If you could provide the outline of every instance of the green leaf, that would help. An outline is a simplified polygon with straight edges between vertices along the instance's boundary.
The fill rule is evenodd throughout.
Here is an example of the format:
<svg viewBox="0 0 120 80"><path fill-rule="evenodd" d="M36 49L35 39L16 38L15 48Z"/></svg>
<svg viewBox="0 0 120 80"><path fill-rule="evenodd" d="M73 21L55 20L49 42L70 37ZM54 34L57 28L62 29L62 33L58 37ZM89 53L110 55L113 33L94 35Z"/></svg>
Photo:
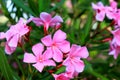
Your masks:
<svg viewBox="0 0 120 80"><path fill-rule="evenodd" d="M46 10L49 9L50 5L50 0L38 0L39 6L39 11L40 13L44 11L48 11Z"/></svg>
<svg viewBox="0 0 120 80"><path fill-rule="evenodd" d="M64 66L60 67L55 73L55 74L59 74L63 72L65 72L66 67Z"/></svg>
<svg viewBox="0 0 120 80"><path fill-rule="evenodd" d="M33 16L37 16L36 15L28 6L26 6L22 0L12 0L16 5L17 6L21 8L25 11L32 14Z"/></svg>
<svg viewBox="0 0 120 80"><path fill-rule="evenodd" d="M8 61L7 63L7 59L4 53L1 49L0 47L0 69L5 79L6 80L20 80L20 79L17 74L14 73L10 67Z"/></svg>
<svg viewBox="0 0 120 80"><path fill-rule="evenodd" d="M59 3L55 3L57 4L52 8L49 10L47 11L50 12L51 12L58 8L62 5L63 5L66 0L60 0L60 2Z"/></svg>
<svg viewBox="0 0 120 80"><path fill-rule="evenodd" d="M100 80L110 80L108 79L102 75L93 70L92 66L88 61L84 60L86 66L85 67L85 71L84 69L85 72L90 74L98 78L100 78Z"/></svg>
<svg viewBox="0 0 120 80"><path fill-rule="evenodd" d="M86 40L87 42L90 35L90 31L92 26L92 21L93 17L92 19L93 15L93 12L90 11L87 17L88 17L86 22L82 30L81 31L80 35L81 39L81 43L82 45L85 44Z"/></svg>

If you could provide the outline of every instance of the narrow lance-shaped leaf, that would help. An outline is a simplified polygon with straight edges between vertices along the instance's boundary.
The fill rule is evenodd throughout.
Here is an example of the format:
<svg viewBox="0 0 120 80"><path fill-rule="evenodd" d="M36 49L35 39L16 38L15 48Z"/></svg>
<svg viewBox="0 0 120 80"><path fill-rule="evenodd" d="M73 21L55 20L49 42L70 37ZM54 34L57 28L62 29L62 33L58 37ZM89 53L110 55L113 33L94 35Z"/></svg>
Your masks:
<svg viewBox="0 0 120 80"><path fill-rule="evenodd" d="M93 12L90 12L87 17L87 20L84 26L83 27L83 28L80 33L80 36L82 45L85 44L86 40L87 42L89 38L88 38L90 35L90 31L92 27L92 22Z"/></svg>
<svg viewBox="0 0 120 80"><path fill-rule="evenodd" d="M33 16L37 16L36 15L28 6L24 5L24 2L21 0L12 0L16 5L17 6L21 8L25 11L33 15Z"/></svg>
<svg viewBox="0 0 120 80"><path fill-rule="evenodd" d="M44 11L48 11L46 10L49 9L50 5L50 0L38 0L39 6L39 11L40 13Z"/></svg>
<svg viewBox="0 0 120 80"><path fill-rule="evenodd" d="M2 73L5 79L6 80L20 80L20 79L17 74L14 73L10 67L8 61L7 63L7 59L4 53L1 49L0 47L0 70Z"/></svg>

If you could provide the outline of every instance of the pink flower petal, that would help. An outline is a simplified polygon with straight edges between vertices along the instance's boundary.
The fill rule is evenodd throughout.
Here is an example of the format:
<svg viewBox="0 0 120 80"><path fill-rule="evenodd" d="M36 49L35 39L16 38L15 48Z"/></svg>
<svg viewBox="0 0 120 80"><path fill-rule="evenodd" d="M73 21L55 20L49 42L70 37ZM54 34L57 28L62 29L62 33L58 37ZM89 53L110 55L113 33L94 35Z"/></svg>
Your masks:
<svg viewBox="0 0 120 80"><path fill-rule="evenodd" d="M92 8L96 10L99 8L96 4L92 3Z"/></svg>
<svg viewBox="0 0 120 80"><path fill-rule="evenodd" d="M29 53L26 52L24 55L24 57L23 62L28 63L35 63L36 62L36 58L33 54Z"/></svg>
<svg viewBox="0 0 120 80"><path fill-rule="evenodd" d="M4 39L6 37L4 32L0 32L0 39Z"/></svg>
<svg viewBox="0 0 120 80"><path fill-rule="evenodd" d="M101 21L103 21L105 17L105 12L102 11L102 12L96 14L96 20Z"/></svg>
<svg viewBox="0 0 120 80"><path fill-rule="evenodd" d="M44 46L40 43L35 44L32 48L32 50L37 57L38 55L42 54L43 50L44 50Z"/></svg>
<svg viewBox="0 0 120 80"><path fill-rule="evenodd" d="M21 36L20 37L24 35L29 32L28 26L24 25L22 29L21 27L20 34Z"/></svg>
<svg viewBox="0 0 120 80"><path fill-rule="evenodd" d="M42 63L46 66L56 66L55 62L52 60L46 60Z"/></svg>
<svg viewBox="0 0 120 80"><path fill-rule="evenodd" d="M40 15L41 20L45 21L43 22L45 23L49 23L52 18L51 15L45 12L42 12Z"/></svg>
<svg viewBox="0 0 120 80"><path fill-rule="evenodd" d="M51 46L52 42L52 40L51 35L48 35L46 36L41 39L42 43L46 46Z"/></svg>
<svg viewBox="0 0 120 80"><path fill-rule="evenodd" d="M71 80L69 78L64 75L64 73L63 73L56 75L57 74L53 74L53 76L55 79L56 80Z"/></svg>
<svg viewBox="0 0 120 80"><path fill-rule="evenodd" d="M86 47L80 47L76 49L73 54L75 57L86 58L89 56L89 55L88 51Z"/></svg>
<svg viewBox="0 0 120 80"><path fill-rule="evenodd" d="M8 44L9 46L13 47L17 47L19 38L19 34L17 34L13 36Z"/></svg>
<svg viewBox="0 0 120 80"><path fill-rule="evenodd" d="M68 58L63 61L63 65L67 66L71 65L70 58Z"/></svg>
<svg viewBox="0 0 120 80"><path fill-rule="evenodd" d="M29 22L33 21L36 25L36 26L40 26L43 25L43 21L39 18L31 18L27 21Z"/></svg>
<svg viewBox="0 0 120 80"><path fill-rule="evenodd" d="M16 49L16 47L12 47L8 46L8 44L6 42L5 49L6 54L7 54L11 55Z"/></svg>
<svg viewBox="0 0 120 80"><path fill-rule="evenodd" d="M61 62L63 59L63 55L61 51L56 47L54 47L52 48L53 52L53 59L57 62Z"/></svg>
<svg viewBox="0 0 120 80"><path fill-rule="evenodd" d="M65 53L69 52L70 50L70 42L69 42L65 40L60 43L58 43L58 46L61 51Z"/></svg>
<svg viewBox="0 0 120 80"><path fill-rule="evenodd" d="M60 30L59 30L57 31L56 31L53 37L53 41L58 42L60 42L66 39L66 33Z"/></svg>
<svg viewBox="0 0 120 80"><path fill-rule="evenodd" d="M50 24L56 23L54 24L58 23L63 22L63 19L59 16L55 16L55 18L54 16L50 22Z"/></svg>
<svg viewBox="0 0 120 80"><path fill-rule="evenodd" d="M44 67L43 63L36 62L38 63L32 65L40 72L42 72L42 71Z"/></svg>
<svg viewBox="0 0 120 80"><path fill-rule="evenodd" d="M53 57L53 54L51 48L47 48L47 49L43 54L44 59L47 60Z"/></svg>
<svg viewBox="0 0 120 80"><path fill-rule="evenodd" d="M11 30L8 30L6 33L6 38L8 42L14 34L13 34Z"/></svg>
<svg viewBox="0 0 120 80"><path fill-rule="evenodd" d="M77 60L77 59L71 64L73 64L76 71L78 72L82 72L83 71L85 66L84 67L84 62L81 60Z"/></svg>
<svg viewBox="0 0 120 80"><path fill-rule="evenodd" d="M102 2L98 2L97 5L100 7L104 7L103 3Z"/></svg>

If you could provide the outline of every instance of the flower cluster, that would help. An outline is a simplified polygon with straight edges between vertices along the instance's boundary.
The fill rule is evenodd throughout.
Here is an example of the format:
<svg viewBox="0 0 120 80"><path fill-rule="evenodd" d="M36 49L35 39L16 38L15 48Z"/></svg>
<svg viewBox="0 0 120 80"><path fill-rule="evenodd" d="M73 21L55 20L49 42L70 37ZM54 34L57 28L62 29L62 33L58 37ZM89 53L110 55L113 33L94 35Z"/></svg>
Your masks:
<svg viewBox="0 0 120 80"><path fill-rule="evenodd" d="M56 16L52 18L51 15L45 12L43 12L40 14L40 18L36 18L36 17L31 18L25 22L24 21L22 18L19 21L16 25L11 26L9 30L6 32L5 33L3 32L0 33L0 39L4 39L5 37L6 41L5 52L8 54L12 54L16 49L18 46L22 47L29 38L29 37L25 35L29 35L31 30L29 26L27 26L27 23L32 22L36 24L36 26L43 26L44 28L44 35L40 42L33 45L32 47L32 51L33 53L26 52L26 50L23 51L25 51L24 56L23 62L27 63L31 63L33 67L34 67L40 72L42 72L46 66L53 66L55 69L52 70L52 73L51 71L47 71L49 72L52 74L55 79L56 80L70 80L70 79L75 77L76 76L81 72L84 70L85 65L83 61L82 62L82 58L87 58L89 54L87 48L84 46L82 47L78 45L74 44L70 45L70 42L66 40L67 36L67 34L61 30L59 29L61 24L59 23L63 22L62 18L60 16ZM66 67L65 72L58 74L56 74L54 73L57 68L58 69L63 66L65 66ZM55 30L54 34L49 33L49 27L55 28Z"/></svg>
<svg viewBox="0 0 120 80"><path fill-rule="evenodd" d="M113 21L111 23L112 25L110 26L114 26L114 30L111 31L111 33L113 36L112 42L111 40L110 43L110 51L109 55L113 55L115 59L117 58L119 53L120 53L120 9L118 8L117 7L117 2L116 2L113 0L109 0L110 2L110 6L105 6L101 3L103 2L99 2L96 4L92 3L92 6L93 8L96 12L96 19L97 21L101 21L101 23L104 19L106 14L106 16L107 18Z"/></svg>

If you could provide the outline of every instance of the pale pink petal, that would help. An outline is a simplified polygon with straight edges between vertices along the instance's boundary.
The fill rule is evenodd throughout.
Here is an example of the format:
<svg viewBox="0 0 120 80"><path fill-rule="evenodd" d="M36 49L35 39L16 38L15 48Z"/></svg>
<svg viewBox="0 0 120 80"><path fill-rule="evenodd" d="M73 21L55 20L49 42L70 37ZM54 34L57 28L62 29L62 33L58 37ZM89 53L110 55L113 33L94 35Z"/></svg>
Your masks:
<svg viewBox="0 0 120 80"><path fill-rule="evenodd" d="M24 57L23 62L28 63L35 63L36 62L36 58L33 54L29 53L26 52L24 55Z"/></svg>
<svg viewBox="0 0 120 80"><path fill-rule="evenodd" d="M4 39L6 37L4 32L0 32L0 39Z"/></svg>
<svg viewBox="0 0 120 80"><path fill-rule="evenodd" d="M40 15L41 21L42 19L44 23L49 23L52 18L51 15L45 12L42 12Z"/></svg>
<svg viewBox="0 0 120 80"><path fill-rule="evenodd" d="M87 58L89 55L88 51L86 47L80 47L77 49L76 50L73 54L74 54L74 56L82 58Z"/></svg>
<svg viewBox="0 0 120 80"><path fill-rule="evenodd" d="M51 35L48 35L46 36L41 39L42 43L46 46L51 46L52 42L52 40Z"/></svg>
<svg viewBox="0 0 120 80"><path fill-rule="evenodd" d="M85 66L83 61L81 60L75 59L73 63L71 64L73 64L76 71L78 72L82 72L83 71Z"/></svg>
<svg viewBox="0 0 120 80"><path fill-rule="evenodd" d="M42 63L37 62L37 63L32 65L40 72L42 72L43 68L44 68L44 64Z"/></svg>
<svg viewBox="0 0 120 80"><path fill-rule="evenodd" d="M96 4L92 3L92 8L96 10L99 8Z"/></svg>
<svg viewBox="0 0 120 80"><path fill-rule="evenodd" d="M100 7L104 7L103 3L102 2L98 2L97 5Z"/></svg>
<svg viewBox="0 0 120 80"><path fill-rule="evenodd" d="M13 38L14 33L13 35L12 31L8 30L6 33L6 38L8 42L11 38L12 36Z"/></svg>
<svg viewBox="0 0 120 80"><path fill-rule="evenodd" d="M30 18L28 21L28 23L32 21L37 25L35 26L39 26L43 25L43 21L39 18Z"/></svg>
<svg viewBox="0 0 120 80"><path fill-rule="evenodd" d="M117 8L117 2L113 0L111 1L110 2L110 6L113 8Z"/></svg>
<svg viewBox="0 0 120 80"><path fill-rule="evenodd" d="M70 55L73 55L81 48L82 47L75 44L72 44L70 52ZM74 54L73 54L73 53L74 53Z"/></svg>
<svg viewBox="0 0 120 80"><path fill-rule="evenodd" d="M66 53L70 51L70 42L69 42L65 40L63 41L62 42L57 44L57 45L62 52Z"/></svg>
<svg viewBox="0 0 120 80"><path fill-rule="evenodd" d="M47 48L47 49L43 54L44 59L47 60L53 57L52 49L51 48Z"/></svg>
<svg viewBox="0 0 120 80"><path fill-rule="evenodd" d="M53 37L53 41L58 42L60 42L66 39L66 33L61 30L57 30L59 31L56 31Z"/></svg>
<svg viewBox="0 0 120 80"><path fill-rule="evenodd" d="M32 50L37 57L38 55L42 54L43 50L44 50L44 46L40 43L35 44L32 48Z"/></svg>
<svg viewBox="0 0 120 80"><path fill-rule="evenodd" d="M62 64L66 66L70 65L71 63L70 62L70 58L66 58L63 62Z"/></svg>
<svg viewBox="0 0 120 80"><path fill-rule="evenodd" d="M46 66L56 66L55 62L52 60L46 60L42 63Z"/></svg>
<svg viewBox="0 0 120 80"><path fill-rule="evenodd" d="M105 12L102 11L102 12L96 14L96 20L101 21L103 21L105 17Z"/></svg>
<svg viewBox="0 0 120 80"><path fill-rule="evenodd" d="M8 46L8 44L6 42L5 49L6 54L7 54L11 55L16 49L16 47L12 47Z"/></svg>
<svg viewBox="0 0 120 80"><path fill-rule="evenodd" d="M53 47L52 51L53 49L53 59L57 62L61 62L63 59L63 54L62 53L57 47Z"/></svg>
<svg viewBox="0 0 120 80"><path fill-rule="evenodd" d="M17 34L13 36L8 44L9 46L13 47L17 47L19 38L19 34Z"/></svg>
<svg viewBox="0 0 120 80"><path fill-rule="evenodd" d="M64 73L63 73L56 75L57 74L53 74L53 76L55 79L56 80L71 80L69 78L64 75Z"/></svg>
<svg viewBox="0 0 120 80"><path fill-rule="evenodd" d="M58 23L63 22L63 20L60 16L56 16L52 18L50 22L50 24L56 23L54 24Z"/></svg>
<svg viewBox="0 0 120 80"><path fill-rule="evenodd" d="M24 25L23 26L22 24L23 28L21 28L20 33L21 36L20 37L24 35L29 32L28 26Z"/></svg>

